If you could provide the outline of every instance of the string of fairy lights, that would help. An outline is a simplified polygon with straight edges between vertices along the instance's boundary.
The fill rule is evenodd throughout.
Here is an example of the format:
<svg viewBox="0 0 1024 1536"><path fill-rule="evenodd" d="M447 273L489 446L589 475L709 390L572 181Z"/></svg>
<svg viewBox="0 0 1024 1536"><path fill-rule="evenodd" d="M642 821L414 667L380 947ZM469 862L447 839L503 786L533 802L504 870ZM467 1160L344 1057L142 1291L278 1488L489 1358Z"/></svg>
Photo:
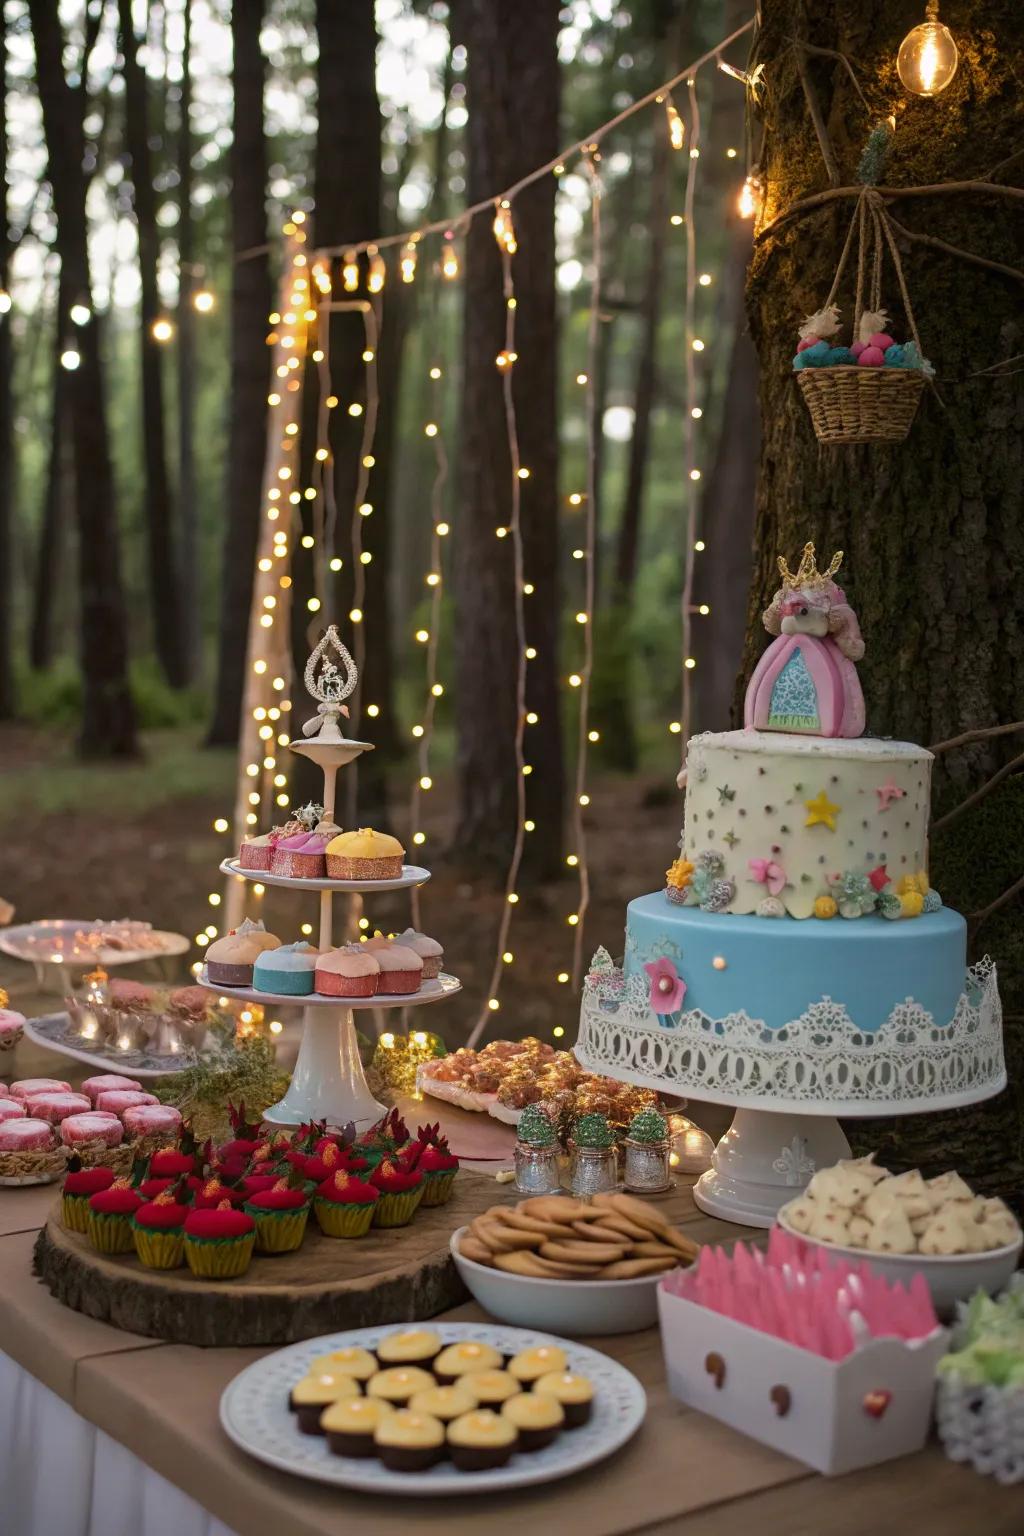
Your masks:
<svg viewBox="0 0 1024 1536"><path fill-rule="evenodd" d="M612 128L654 102L661 106L672 149L690 148L684 211L669 220L686 231L686 402L687 544L682 609L683 693L681 716L669 729L681 736L690 717L694 556L705 547L696 534L696 423L700 420L698 358L705 345L695 331L696 292L711 276L697 273L694 213L700 120L695 88L698 71L751 28L750 22L666 83L512 187L447 221L350 245L306 251L305 215L297 211L282 227L288 243L278 311L271 314L274 382L252 620L234 828L239 834L256 826L273 807L288 807L287 775L276 759L276 747L286 745L291 663L288 635L295 510L304 499L312 502L311 533L301 537L313 551L314 591L308 610L330 614L330 573L341 571L329 432L331 414L341 403L332 388L328 315L346 307L364 316L365 399L346 403L345 410L364 419L351 526L353 652L360 669L364 654L365 568L372 556L363 546L362 523L374 510L366 499L379 401L377 371L381 296L391 273L388 255L394 251L395 278L408 285L418 280L424 239L440 235L440 257L430 268L448 283L461 276L456 240L476 215L487 213L500 251L505 320L503 343L495 360L504 404L511 484L507 522L495 529L496 538L511 538L516 629L515 831L489 984L469 1044L478 1039L501 1004L502 977L516 957L509 945L525 838L534 827L527 814L528 751L527 668L537 654L529 638L525 600L533 590L525 565L520 509L531 471L521 460L512 382L519 346L513 261L518 245L513 210L515 195L549 173L561 178L575 157L586 174L590 201L592 260L586 371L575 377L586 392L588 431L586 489L569 493L568 507L583 510L584 529L572 557L582 562L583 592L577 614L583 655L565 683L576 692L577 740L569 865L578 875L578 898L566 921L573 930L572 967L556 973L560 983L580 980L590 884L586 834L588 748L599 738L590 721L590 685L594 664L597 433L601 431L594 400L602 271L600 145ZM446 692L439 673L445 549L451 529L443 514L450 461L440 420L445 369L435 360L428 365L427 416L423 430L433 449L434 469L429 494L428 613L411 636L425 651L425 703L415 724L416 764L409 799L410 837L415 848L424 844L423 795L432 788L431 753L438 702ZM317 441L305 489L296 484L305 355L318 366ZM245 883L230 881L227 898L229 927L241 916ZM354 696L353 730L361 714L376 719L380 707ZM740 191L741 212L757 176L748 156L747 179ZM686 90L686 118L671 93L682 84ZM219 931L212 922L196 942L203 948ZM222 816L213 825L226 835L232 825ZM419 893L413 895L413 921L419 924ZM333 293L336 266L342 292Z"/></svg>

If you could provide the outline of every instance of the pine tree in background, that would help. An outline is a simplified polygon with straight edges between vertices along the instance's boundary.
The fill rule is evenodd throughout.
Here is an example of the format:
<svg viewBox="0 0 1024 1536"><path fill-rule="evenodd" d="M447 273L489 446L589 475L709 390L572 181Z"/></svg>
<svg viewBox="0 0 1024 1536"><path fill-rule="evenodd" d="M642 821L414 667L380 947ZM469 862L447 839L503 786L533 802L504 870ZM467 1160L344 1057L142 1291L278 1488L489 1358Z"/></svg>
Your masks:
<svg viewBox="0 0 1024 1536"><path fill-rule="evenodd" d="M134 711L127 671L127 625L121 574L119 533L106 412L100 329L92 304L87 234L83 110L86 92L73 89L65 78L63 62L64 39L57 8L47 0L29 0L38 82L63 281L75 302L87 307L90 316L74 335L79 364L69 375L69 417L74 456L78 543L82 715L79 744L83 756L100 758L134 755L137 749Z"/></svg>
<svg viewBox="0 0 1024 1536"><path fill-rule="evenodd" d="M263 18L263 0L235 0L232 9L234 111L231 171L232 272L229 425L216 695L208 742L211 746L237 744L243 696L249 619L253 587L267 427L269 362L265 336L271 296L266 209L267 160L264 121L265 62L259 45Z"/></svg>

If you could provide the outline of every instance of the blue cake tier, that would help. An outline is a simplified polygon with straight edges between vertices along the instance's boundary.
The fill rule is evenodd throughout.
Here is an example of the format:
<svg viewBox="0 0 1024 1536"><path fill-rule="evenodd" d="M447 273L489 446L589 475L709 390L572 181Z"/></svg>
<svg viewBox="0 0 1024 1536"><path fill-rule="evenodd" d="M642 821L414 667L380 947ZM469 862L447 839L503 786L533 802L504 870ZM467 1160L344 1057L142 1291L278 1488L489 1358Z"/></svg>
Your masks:
<svg viewBox="0 0 1024 1536"><path fill-rule="evenodd" d="M667 956L673 960L686 984L685 1009L698 1009L716 1020L743 1011L774 1029L795 1021L824 996L842 1004L853 1023L865 1032L877 1029L899 1004L912 997L940 1026L951 1022L963 989L966 960L966 920L948 907L919 918L893 921L874 913L855 920L770 919L672 905L661 891L633 900L628 907L623 971L627 980L647 962Z"/></svg>
<svg viewBox="0 0 1024 1536"><path fill-rule="evenodd" d="M651 1087L717 1102L752 1104L787 1111L870 1115L969 1103L997 1092L1005 1085L1000 1010L994 967L988 962L966 971L966 923L951 909L893 922L873 913L856 920L773 919L673 905L661 890L629 903L625 953L621 971L600 951L584 989L577 1057L593 1070Z"/></svg>

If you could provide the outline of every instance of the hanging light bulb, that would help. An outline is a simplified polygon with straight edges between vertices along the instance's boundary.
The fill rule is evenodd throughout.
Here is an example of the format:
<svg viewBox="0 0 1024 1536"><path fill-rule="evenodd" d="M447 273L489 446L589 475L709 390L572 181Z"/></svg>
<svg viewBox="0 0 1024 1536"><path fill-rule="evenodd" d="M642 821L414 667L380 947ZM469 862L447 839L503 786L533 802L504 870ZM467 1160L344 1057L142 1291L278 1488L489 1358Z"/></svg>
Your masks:
<svg viewBox="0 0 1024 1536"><path fill-rule="evenodd" d="M329 271L324 264L318 262L314 266L312 270L315 283L320 293L325 295L330 293L331 289L331 280Z"/></svg>
<svg viewBox="0 0 1024 1536"><path fill-rule="evenodd" d="M514 254L517 249L517 243L510 205L508 199L502 199L497 206L492 228L499 245L509 254Z"/></svg>
<svg viewBox="0 0 1024 1536"><path fill-rule="evenodd" d="M763 193L763 183L757 171L751 171L746 177L740 191L737 203L737 210L740 217L746 219L756 218L760 210Z"/></svg>
<svg viewBox="0 0 1024 1536"><path fill-rule="evenodd" d="M342 268L342 278L344 290L349 293L357 290L359 279L359 268L355 251L350 250L345 253Z"/></svg>
<svg viewBox="0 0 1024 1536"><path fill-rule="evenodd" d="M151 324L151 334L154 340L160 343L167 343L173 338L174 328L171 322L165 318L158 318Z"/></svg>
<svg viewBox="0 0 1024 1536"><path fill-rule="evenodd" d="M684 147L685 132L683 120L670 98L666 98L666 111L670 143L673 150L680 150Z"/></svg>
<svg viewBox="0 0 1024 1536"><path fill-rule="evenodd" d="M958 65L958 49L951 33L938 19L938 0L928 0L926 7L926 20L908 33L900 46L897 57L897 72L905 88L915 94L927 98L933 98L947 88L955 75Z"/></svg>
<svg viewBox="0 0 1024 1536"><path fill-rule="evenodd" d="M447 280L451 281L458 278L460 267L451 231L447 231L442 251L441 268L441 274Z"/></svg>
<svg viewBox="0 0 1024 1536"><path fill-rule="evenodd" d="M403 248L400 263L401 281L406 284L411 284L415 278L418 256L415 240L410 240Z"/></svg>
<svg viewBox="0 0 1024 1536"><path fill-rule="evenodd" d="M380 293L385 285L386 275L386 264L384 259L377 249L371 247L368 253L368 264L367 287L370 293Z"/></svg>
<svg viewBox="0 0 1024 1536"><path fill-rule="evenodd" d="M195 291L192 297L192 305L198 313L205 314L211 312L215 306L215 295L210 289L202 288Z"/></svg>

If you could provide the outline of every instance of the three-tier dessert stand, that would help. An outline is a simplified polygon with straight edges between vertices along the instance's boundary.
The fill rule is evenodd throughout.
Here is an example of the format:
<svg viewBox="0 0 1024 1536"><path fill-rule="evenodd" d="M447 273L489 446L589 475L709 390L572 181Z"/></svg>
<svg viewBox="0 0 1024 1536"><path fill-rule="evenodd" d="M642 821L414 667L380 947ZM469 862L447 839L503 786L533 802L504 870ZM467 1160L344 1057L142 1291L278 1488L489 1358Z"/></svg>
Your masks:
<svg viewBox="0 0 1024 1536"><path fill-rule="evenodd" d="M303 1004L303 1034L290 1085L283 1098L264 1112L263 1118L274 1125L295 1126L321 1120L338 1127L353 1121L358 1128L368 1126L386 1114L386 1108L375 1100L365 1079L357 1044L354 1016L356 1010L418 1007L446 1000L462 989L458 978L445 973L424 982L417 993L403 995L377 994L370 997L345 999L313 993L302 998L237 987L225 988L209 981L205 966L197 979L207 990L264 1005ZM334 819L337 771L374 747L372 743L344 738L338 725L345 699L354 691L358 675L355 664L332 624L311 655L305 671L305 686L318 705L317 715L303 727L305 739L290 742L290 750L315 762L324 775L324 820ZM334 945L333 902L335 895L392 891L420 886L431 878L428 869L405 864L399 878L365 881L287 877L244 867L235 858L222 861L220 868L226 875L276 887L319 893L319 950L329 950Z"/></svg>

